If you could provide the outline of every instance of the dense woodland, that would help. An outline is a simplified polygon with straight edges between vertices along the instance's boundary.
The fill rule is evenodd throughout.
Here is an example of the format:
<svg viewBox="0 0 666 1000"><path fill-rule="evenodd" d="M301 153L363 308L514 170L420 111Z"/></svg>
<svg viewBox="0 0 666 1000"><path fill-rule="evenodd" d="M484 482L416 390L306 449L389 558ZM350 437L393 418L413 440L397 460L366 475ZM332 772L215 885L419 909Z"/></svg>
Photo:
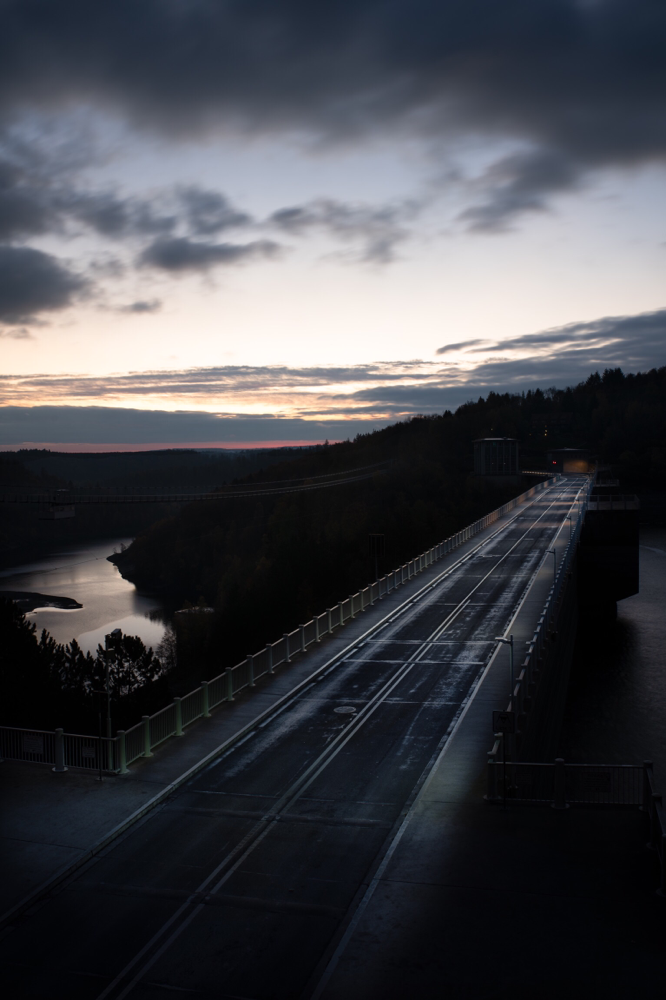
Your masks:
<svg viewBox="0 0 666 1000"><path fill-rule="evenodd" d="M137 645L135 682L124 691L122 716L152 710L155 702L185 690L261 647L368 582L375 572L367 541L369 533L384 533L387 547L379 572L393 568L518 493L517 486L497 487L472 475L473 440L485 436L511 436L521 441L522 468L546 470L547 450L559 447L585 447L617 473L627 490L666 491L666 367L643 374L625 376L619 369L596 374L574 388L488 396L441 415L418 417L345 442L293 454L255 454L236 479L249 484L319 476L383 462L369 480L300 494L231 499L180 506L139 532L129 549L114 557L122 573L141 588L162 595L174 609L199 601L214 607L213 627L203 660L170 670ZM12 690L10 704L27 706L31 703L11 663L35 663L60 701L59 719L63 719L63 696L77 713L92 718L90 692L97 667L69 647L49 648L49 637L38 638L17 612L4 612L3 631L22 643L20 656L13 639L5 644L3 686ZM101 483L99 468L109 456L67 456L68 472L47 454L20 454L3 462L5 471L15 463L14 475L59 482L85 483L86 458ZM129 456L136 476L146 483L174 486L200 472L195 453L166 453ZM128 483L129 465L118 459L114 468L115 481ZM233 480L229 474L204 477L209 483ZM28 707L16 724L28 724Z"/></svg>
<svg viewBox="0 0 666 1000"><path fill-rule="evenodd" d="M0 454L0 486L17 490L22 487L27 491L54 490L79 487L115 489L126 486L134 490L142 488L192 489L233 483L254 472L281 462L299 450L284 448L280 449L203 452L191 450L169 450L129 453L63 453L32 449ZM103 538L133 537L155 522L175 513L178 506L154 503L142 505L79 506L74 520L40 521L38 507L4 505L0 522L0 566L10 566L53 549Z"/></svg>
<svg viewBox="0 0 666 1000"><path fill-rule="evenodd" d="M0 686L3 696L0 700L0 725L50 729L60 726L70 731L96 734L98 726L98 691L105 689L106 665L104 650L99 646L95 656L82 651L75 640L67 644L58 644L44 629L39 637L34 626L11 601L0 598ZM169 700L168 655L160 659L135 636L123 636L122 645L113 654L112 668L109 673L115 726L122 728L134 724L144 712L154 712Z"/></svg>

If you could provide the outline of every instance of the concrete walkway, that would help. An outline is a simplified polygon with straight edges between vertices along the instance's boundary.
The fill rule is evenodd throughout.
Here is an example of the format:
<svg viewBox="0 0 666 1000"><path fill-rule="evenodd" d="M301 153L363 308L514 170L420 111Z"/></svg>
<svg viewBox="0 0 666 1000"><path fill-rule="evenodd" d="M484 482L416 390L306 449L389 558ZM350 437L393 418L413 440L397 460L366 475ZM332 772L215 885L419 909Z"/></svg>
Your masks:
<svg viewBox="0 0 666 1000"><path fill-rule="evenodd" d="M172 738L156 750L154 757L135 761L127 775L105 777L101 784L94 774L72 770L60 775L43 766L9 761L0 763L0 794L3 800L0 821L0 922L51 887L73 866L84 862L92 851L96 851L109 835L190 771L252 723L334 657L338 656L350 645L426 587L513 518L520 515L520 507L516 509L362 613L303 654L299 654L290 666L279 665L274 676L261 679L252 693L245 691L232 704L224 703L213 711L211 719L198 721L186 729L184 738ZM553 571L545 566L529 599L529 607L537 617L544 604ZM508 672L507 653L502 649L497 662ZM485 751L489 747L489 729L484 724L482 742ZM504 707L501 697L493 702L493 708Z"/></svg>

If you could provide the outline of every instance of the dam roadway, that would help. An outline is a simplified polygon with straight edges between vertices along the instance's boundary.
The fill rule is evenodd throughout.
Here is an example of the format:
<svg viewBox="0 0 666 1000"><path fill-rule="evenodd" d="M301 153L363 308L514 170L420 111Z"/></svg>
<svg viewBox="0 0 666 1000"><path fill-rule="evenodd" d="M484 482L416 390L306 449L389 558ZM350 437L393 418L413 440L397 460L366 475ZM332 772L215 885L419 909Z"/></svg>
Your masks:
<svg viewBox="0 0 666 1000"><path fill-rule="evenodd" d="M176 991L196 997L288 1000L312 995L367 886L399 832L404 817L481 680L497 646L495 637L505 633L525 592L588 480L583 476L558 483L517 508L504 525L481 536L477 545L397 610L371 636L351 645L326 671L134 826L109 848L9 928L0 942L2 977L8 997L71 1000L172 997Z"/></svg>

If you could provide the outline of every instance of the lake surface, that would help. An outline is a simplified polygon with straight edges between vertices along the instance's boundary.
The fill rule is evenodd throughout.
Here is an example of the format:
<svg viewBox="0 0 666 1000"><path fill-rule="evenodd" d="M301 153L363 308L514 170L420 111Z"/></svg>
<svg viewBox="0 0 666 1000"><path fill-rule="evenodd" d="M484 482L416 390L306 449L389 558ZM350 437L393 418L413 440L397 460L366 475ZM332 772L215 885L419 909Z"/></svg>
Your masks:
<svg viewBox="0 0 666 1000"><path fill-rule="evenodd" d="M25 616L36 624L38 633L45 627L60 644L76 638L84 650L96 651L98 643L104 643L104 635L115 628L120 628L125 634L138 635L145 644L155 648L164 635L163 608L158 598L139 593L133 584L123 579L115 565L107 560L107 556L120 549L121 544L129 544L130 539L118 539L88 544L54 553L40 560L0 571L0 589L36 592L46 595L73 598L83 605L81 609L63 610L50 608L38 609Z"/></svg>

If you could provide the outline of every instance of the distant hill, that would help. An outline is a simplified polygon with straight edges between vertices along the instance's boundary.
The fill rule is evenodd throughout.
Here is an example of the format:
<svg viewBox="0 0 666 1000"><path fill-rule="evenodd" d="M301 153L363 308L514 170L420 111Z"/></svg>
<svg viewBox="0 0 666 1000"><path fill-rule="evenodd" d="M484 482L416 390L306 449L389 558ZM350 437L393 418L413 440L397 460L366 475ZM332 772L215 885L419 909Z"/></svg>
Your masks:
<svg viewBox="0 0 666 1000"><path fill-rule="evenodd" d="M0 486L56 489L72 487L167 487L175 490L232 483L253 473L261 474L273 465L302 452L298 449L272 449L207 452L185 449L116 453L71 453L34 449L0 453ZM40 521L37 507L3 507L0 512L0 565L14 565L55 548L105 538L132 537L155 522L174 513L178 506L155 504L127 506L78 507L74 520Z"/></svg>
<svg viewBox="0 0 666 1000"><path fill-rule="evenodd" d="M222 484L261 470L299 453L300 449L278 448L274 449L216 450L172 449L136 452L86 453L71 453L43 450L21 450L15 453L16 459L33 475L54 477L75 486L136 486L147 485L168 487L185 483Z"/></svg>

